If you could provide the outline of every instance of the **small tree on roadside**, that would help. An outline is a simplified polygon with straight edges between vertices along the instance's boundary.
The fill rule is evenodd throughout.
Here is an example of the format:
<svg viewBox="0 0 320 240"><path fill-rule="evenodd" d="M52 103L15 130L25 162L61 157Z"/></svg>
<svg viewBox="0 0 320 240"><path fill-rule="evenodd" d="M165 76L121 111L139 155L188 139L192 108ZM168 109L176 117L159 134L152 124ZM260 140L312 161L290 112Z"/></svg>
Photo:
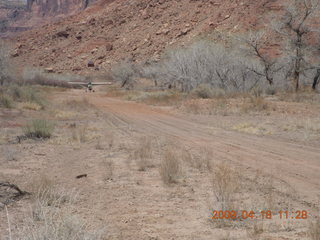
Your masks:
<svg viewBox="0 0 320 240"><path fill-rule="evenodd" d="M319 11L320 0L288 0L283 7L284 15L276 20L273 27L283 38L287 44L284 49L289 57L290 65L290 73L289 75L293 83L295 90L298 91L300 86L301 76L308 70L318 68L313 63L317 57L317 50L310 39L311 37L316 41L320 41L319 35L313 25L313 20L318 18L320 18Z"/></svg>
<svg viewBox="0 0 320 240"><path fill-rule="evenodd" d="M4 43L0 39L0 86L2 86L8 78L9 76L9 72L8 68L9 64L8 57L8 52L6 47Z"/></svg>
<svg viewBox="0 0 320 240"><path fill-rule="evenodd" d="M244 43L244 49L248 55L258 60L260 64L260 68L252 66L248 66L248 69L253 72L257 75L263 78L267 81L269 85L274 85L274 76L282 67L278 66L277 58L270 56L270 53L266 53L267 42L266 37L267 39L267 34L264 30L259 32L253 32L249 33L247 37L240 38L240 42Z"/></svg>

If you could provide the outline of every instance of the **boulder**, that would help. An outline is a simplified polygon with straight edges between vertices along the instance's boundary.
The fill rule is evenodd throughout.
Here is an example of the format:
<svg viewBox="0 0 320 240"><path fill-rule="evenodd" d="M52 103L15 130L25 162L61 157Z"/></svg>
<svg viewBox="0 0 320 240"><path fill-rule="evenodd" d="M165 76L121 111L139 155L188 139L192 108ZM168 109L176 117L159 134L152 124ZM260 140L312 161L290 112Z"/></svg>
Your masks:
<svg viewBox="0 0 320 240"><path fill-rule="evenodd" d="M90 60L87 65L89 67L95 67L95 65L93 61L91 60Z"/></svg>
<svg viewBox="0 0 320 240"><path fill-rule="evenodd" d="M54 69L51 67L47 67L49 68L46 68L43 70L47 73L54 73Z"/></svg>
<svg viewBox="0 0 320 240"><path fill-rule="evenodd" d="M17 49L15 49L10 55L13 57L18 57L20 54L19 50Z"/></svg>
<svg viewBox="0 0 320 240"><path fill-rule="evenodd" d="M105 48L106 46L106 51L110 51L113 50L113 44L111 43L106 43Z"/></svg>
<svg viewBox="0 0 320 240"><path fill-rule="evenodd" d="M59 31L61 32L57 32L56 35L57 37L61 37L68 38L70 34L66 31Z"/></svg>

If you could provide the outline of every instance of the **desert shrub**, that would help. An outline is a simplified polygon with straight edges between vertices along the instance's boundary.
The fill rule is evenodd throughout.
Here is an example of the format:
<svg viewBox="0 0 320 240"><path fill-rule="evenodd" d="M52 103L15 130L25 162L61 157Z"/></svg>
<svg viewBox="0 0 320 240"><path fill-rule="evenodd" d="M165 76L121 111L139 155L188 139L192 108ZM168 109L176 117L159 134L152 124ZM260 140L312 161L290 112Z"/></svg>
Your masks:
<svg viewBox="0 0 320 240"><path fill-rule="evenodd" d="M260 235L264 232L264 226L263 222L260 222L254 221L252 229L248 230L247 231L247 235L249 239L254 239L252 240L260 239Z"/></svg>
<svg viewBox="0 0 320 240"><path fill-rule="evenodd" d="M6 95L2 95L1 93L0 98L0 107L8 108L12 108L13 106L13 102L12 98Z"/></svg>
<svg viewBox="0 0 320 240"><path fill-rule="evenodd" d="M166 149L164 153L160 167L160 174L161 178L165 184L169 184L176 183L178 179L181 174L181 164L179 158L179 157L176 152L172 149Z"/></svg>
<svg viewBox="0 0 320 240"><path fill-rule="evenodd" d="M225 91L223 89L217 88L212 88L210 85L206 84L200 84L194 89L193 90L194 95L200 98L207 99L217 97L221 97L225 95Z"/></svg>
<svg viewBox="0 0 320 240"><path fill-rule="evenodd" d="M311 221L309 222L308 229L308 234L311 240L319 240L320 238L320 219L318 218L317 220L313 222Z"/></svg>
<svg viewBox="0 0 320 240"><path fill-rule="evenodd" d="M45 239L56 240L98 240L102 239L103 231L91 231L88 224L83 222L77 217L70 214L62 214L57 211L51 211L53 210L45 212L44 220L39 222L32 220L26 221L24 224L25 226L19 230L18 236L19 236L18 240L41 240Z"/></svg>
<svg viewBox="0 0 320 240"><path fill-rule="evenodd" d="M136 161L138 168L139 171L145 171L148 167L152 167L153 166L151 162L153 151L152 147L152 143L151 139L146 137L142 137L139 141L139 143L137 148L134 152L134 157Z"/></svg>
<svg viewBox="0 0 320 240"><path fill-rule="evenodd" d="M82 125L76 128L72 129L72 139L80 143L84 143L88 141L89 138L88 133L88 126L89 125L86 124Z"/></svg>
<svg viewBox="0 0 320 240"><path fill-rule="evenodd" d="M45 101L43 97L39 92L34 86L20 86L16 84L13 84L8 87L8 94L15 100L13 101L24 102L34 103L42 107L43 108L46 106Z"/></svg>
<svg viewBox="0 0 320 240"><path fill-rule="evenodd" d="M42 109L42 105L41 107L39 104L32 102L25 102L21 104L21 107L24 109L36 111L40 111L38 110Z"/></svg>
<svg viewBox="0 0 320 240"><path fill-rule="evenodd" d="M222 89L227 92L238 91L248 91L258 83L260 79L260 77L252 71L249 70L247 60L239 57L237 53L220 45L214 44L209 41L199 41L194 43L186 48L180 48L169 51L165 54L161 61L152 65L154 66L146 66L149 77L165 85L179 89L184 92L189 92L203 84L209 85L213 89ZM209 92L200 91L200 96L207 97L208 92L210 96L212 94Z"/></svg>
<svg viewBox="0 0 320 240"><path fill-rule="evenodd" d="M28 123L24 128L24 132L26 137L31 138L43 138L41 139L49 138L51 137L54 129L54 127L52 123L46 120L42 119L35 119Z"/></svg>
<svg viewBox="0 0 320 240"><path fill-rule="evenodd" d="M268 86L265 90L265 93L268 95L274 95L278 92L277 91L276 87L272 86Z"/></svg>
<svg viewBox="0 0 320 240"><path fill-rule="evenodd" d="M25 68L22 75L23 82L27 84L35 84L47 86L60 87L69 88L76 87L76 85L72 85L68 84L68 82L75 81L86 81L85 77L80 76L76 75L61 74L49 73L45 73L43 70L35 68Z"/></svg>
<svg viewBox="0 0 320 240"><path fill-rule="evenodd" d="M114 162L111 160L106 160L104 163L106 169L104 179L105 181L112 180L114 172Z"/></svg>
<svg viewBox="0 0 320 240"><path fill-rule="evenodd" d="M34 203L32 207L32 216L25 218L22 224L21 223L16 234L19 240L41 240L45 239L58 240L96 240L101 239L103 232L102 230L94 232L90 230L88 224L82 221L78 218L70 213L71 204L73 204L77 197L77 193L75 190L59 189L46 179L40 181L40 183L34 193L33 196ZM66 208L63 207L67 204Z"/></svg>
<svg viewBox="0 0 320 240"><path fill-rule="evenodd" d="M220 205L219 208L220 210L224 211L232 209L234 210L236 209L234 205L234 197L239 186L239 177L235 171L228 165L224 164L220 164L213 168L212 175L212 183L214 195L216 199L216 202Z"/></svg>
<svg viewBox="0 0 320 240"><path fill-rule="evenodd" d="M125 61L116 66L112 68L112 75L113 79L121 83L121 87L133 88L134 82L135 82L135 78L138 74L139 76L137 67L132 63L128 61Z"/></svg>
<svg viewBox="0 0 320 240"><path fill-rule="evenodd" d="M262 97L258 97L250 96L248 100L249 101L246 101L242 107L242 111L246 113L251 112L256 112L265 111L269 109L269 103Z"/></svg>
<svg viewBox="0 0 320 240"><path fill-rule="evenodd" d="M34 194L35 201L39 203L40 205L44 206L48 206L59 207L63 204L69 204L74 203L77 198L77 193L75 190L65 189L61 189L56 186L50 181L46 181L41 184Z"/></svg>
<svg viewBox="0 0 320 240"><path fill-rule="evenodd" d="M193 168L195 168L201 171L211 171L213 163L212 162L212 157L213 153L212 150L206 147L201 149L201 152L199 156L197 156L191 152L192 151L186 149L182 149L181 154L182 160L186 162Z"/></svg>
<svg viewBox="0 0 320 240"><path fill-rule="evenodd" d="M13 77L15 71L14 66L10 60L9 55L9 48L5 43L4 41L0 39L0 86L1 86L9 82Z"/></svg>

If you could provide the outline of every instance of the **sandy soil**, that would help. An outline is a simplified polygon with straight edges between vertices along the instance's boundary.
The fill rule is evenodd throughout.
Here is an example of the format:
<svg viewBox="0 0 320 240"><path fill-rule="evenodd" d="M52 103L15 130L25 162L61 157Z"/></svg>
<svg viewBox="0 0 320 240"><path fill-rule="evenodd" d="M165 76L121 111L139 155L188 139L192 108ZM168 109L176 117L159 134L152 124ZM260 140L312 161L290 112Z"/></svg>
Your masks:
<svg viewBox="0 0 320 240"><path fill-rule="evenodd" d="M264 231L258 235L259 239L308 239L307 230L308 221L294 219L280 220L276 212L283 209L295 210L307 210L311 221L319 215L320 183L320 147L299 142L290 142L280 138L243 133L212 126L203 119L163 108L107 97L103 93L85 94L79 90L55 93L52 98L61 112L65 101L86 99L92 106L86 110L69 109L63 112L75 112L74 115L57 116L49 115L58 122L54 138L45 142L26 141L21 144L1 144L3 154L10 149L15 152L16 160L8 160L1 153L0 160L0 177L17 184L27 190L32 189L32 185L43 176L51 179L59 186L80 191L73 213L88 221L93 228L106 227L106 239L220 239L230 233L230 239L249 239L248 232L254 225L255 220L238 221L230 226L217 227L210 219L213 198L210 173L205 169L192 168L187 163L183 164L183 176L177 183L170 186L164 185L159 175L159 167L162 152L168 145L172 145L178 154L187 150L200 157L205 148L211 151L210 161L215 165L224 162L233 167L241 176L240 188L236 195L242 210L260 209L276 211L273 220L264 220ZM153 166L144 171L138 171L136 163L132 156L141 136L147 136L153 147ZM13 233L18 229L31 203L31 196L9 205L10 218L13 223ZM16 126L22 125L25 118L35 115L32 111L23 114L1 115L3 128L8 136L18 132ZM81 143L72 140L72 130L69 126L75 122L77 127L85 125L88 130L88 141ZM0 209L0 238L8 235L5 212ZM268 199L267 183L272 180L272 208ZM110 161L113 165L112 177L106 163ZM77 174L88 174L86 178L76 179Z"/></svg>

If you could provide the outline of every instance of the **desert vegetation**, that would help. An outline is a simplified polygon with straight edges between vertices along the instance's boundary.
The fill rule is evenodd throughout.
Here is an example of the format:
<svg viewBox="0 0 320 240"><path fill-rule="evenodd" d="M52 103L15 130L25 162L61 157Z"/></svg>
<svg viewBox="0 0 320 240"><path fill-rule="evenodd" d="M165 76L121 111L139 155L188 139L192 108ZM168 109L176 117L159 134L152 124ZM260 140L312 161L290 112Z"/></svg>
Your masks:
<svg viewBox="0 0 320 240"><path fill-rule="evenodd" d="M11 71L10 58L5 46L0 47L0 94L0 237L9 240L44 240L183 239L286 239L319 240L319 167L320 113L318 50L318 32L313 30L313 21L320 14L314 0L293 0L272 18L274 24L242 33L219 34L220 41L214 41L209 34L184 42L183 47L172 43L159 58L138 62L135 53L104 75L102 68L95 68L104 79L112 75L115 85L102 87L91 93L69 88L68 81L90 81L99 75L78 76L49 68L43 70L33 67ZM141 2L149 10L159 5L166 9L167 1ZM108 49L109 55L100 55L99 61L111 56L118 48L116 44ZM89 19L81 24L97 26L102 19ZM120 18L104 28L127 23ZM84 43L85 37L76 36L80 44ZM93 59L98 48L88 53ZM172 32L156 33L159 38ZM145 44L149 45L150 37L146 36ZM50 52L54 57L60 48ZM177 39L188 34L187 29ZM142 15L148 19L148 11ZM196 3L200 9L203 3Z"/></svg>

